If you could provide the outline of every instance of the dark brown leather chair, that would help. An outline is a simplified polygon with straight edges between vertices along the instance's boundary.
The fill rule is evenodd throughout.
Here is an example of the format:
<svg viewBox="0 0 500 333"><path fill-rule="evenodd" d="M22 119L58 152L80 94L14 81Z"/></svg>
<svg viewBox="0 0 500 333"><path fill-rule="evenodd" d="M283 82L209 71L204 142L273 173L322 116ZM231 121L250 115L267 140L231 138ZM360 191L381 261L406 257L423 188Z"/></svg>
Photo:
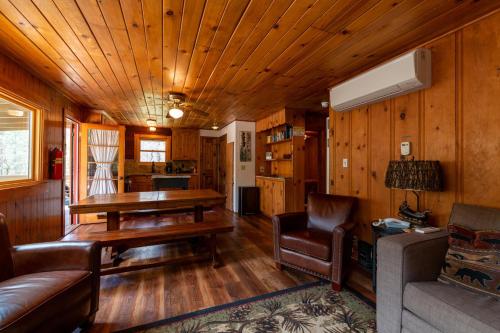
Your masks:
<svg viewBox="0 0 500 333"><path fill-rule="evenodd" d="M85 329L91 326L98 308L99 292L100 247L97 243L85 242L51 242L17 246L11 246L4 216L0 214L0 333L15 332L70 332L80 326Z"/></svg>
<svg viewBox="0 0 500 333"><path fill-rule="evenodd" d="M274 255L277 267L281 269L283 265L314 275L332 282L332 288L340 291L343 278L346 272L345 267L350 260L352 245L352 231L356 224L351 217L355 201L353 197L331 195L314 193L309 195L308 200L307 212L289 213L273 216L274 242Z"/></svg>

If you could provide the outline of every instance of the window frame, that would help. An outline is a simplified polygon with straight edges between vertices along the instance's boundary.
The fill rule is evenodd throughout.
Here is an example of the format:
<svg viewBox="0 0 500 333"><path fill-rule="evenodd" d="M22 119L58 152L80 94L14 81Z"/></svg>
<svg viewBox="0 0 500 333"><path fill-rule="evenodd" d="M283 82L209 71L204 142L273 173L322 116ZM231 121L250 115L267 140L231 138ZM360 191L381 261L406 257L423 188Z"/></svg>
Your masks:
<svg viewBox="0 0 500 333"><path fill-rule="evenodd" d="M165 142L165 162L154 162L156 164L164 164L171 159L171 137L169 136L154 134L134 134L134 159L138 164L143 165L151 165L153 162L144 162L140 160L140 155L141 151L140 146L142 140L146 140L163 141Z"/></svg>
<svg viewBox="0 0 500 333"><path fill-rule="evenodd" d="M44 134L43 125L43 109L34 103L11 93L3 89L0 89L0 98L4 99L12 103L17 104L31 111L32 113L32 120L30 125L31 145L31 160L30 158L31 173L30 177L26 179L20 179L5 181L0 181L0 190L37 185L43 182L43 158L42 154L43 144L43 132Z"/></svg>

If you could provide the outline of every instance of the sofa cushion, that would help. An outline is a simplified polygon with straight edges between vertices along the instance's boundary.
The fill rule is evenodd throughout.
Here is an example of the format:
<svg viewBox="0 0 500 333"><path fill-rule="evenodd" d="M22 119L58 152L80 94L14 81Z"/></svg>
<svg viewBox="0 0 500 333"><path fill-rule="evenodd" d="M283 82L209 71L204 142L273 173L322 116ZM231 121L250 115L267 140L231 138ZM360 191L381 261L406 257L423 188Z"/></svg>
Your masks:
<svg viewBox="0 0 500 333"><path fill-rule="evenodd" d="M447 227L450 234L448 242L449 246L439 280L443 282L451 283L468 288L474 291L484 293L490 296L500 298L500 250L497 243L500 241L500 231L477 231L461 226L452 224Z"/></svg>
<svg viewBox="0 0 500 333"><path fill-rule="evenodd" d="M405 287L403 297L403 304L405 308L440 331L444 332L463 333L496 333L500 332L500 302L494 298L453 285L449 285L436 281L431 282L414 282L408 283Z"/></svg>
<svg viewBox="0 0 500 333"><path fill-rule="evenodd" d="M49 320L54 318L47 317L47 309L52 309L51 312L60 312L64 313L73 302L78 302L83 295L89 297L88 293L81 290L90 290L90 272L86 271L54 271L50 272L44 272L19 276L0 282L0 331L10 326L15 326L20 319L25 318L35 328L39 320ZM60 298L69 288L74 291ZM35 315L43 307L43 315ZM82 284L82 288L72 288L78 284Z"/></svg>
<svg viewBox="0 0 500 333"><path fill-rule="evenodd" d="M321 259L326 261L330 260L332 241L332 234L324 231L309 228L304 230L283 233L280 238L280 247L290 250Z"/></svg>
<svg viewBox="0 0 500 333"><path fill-rule="evenodd" d="M411 312L407 310L403 310L402 315L402 327L410 332L419 333L441 333L441 332Z"/></svg>

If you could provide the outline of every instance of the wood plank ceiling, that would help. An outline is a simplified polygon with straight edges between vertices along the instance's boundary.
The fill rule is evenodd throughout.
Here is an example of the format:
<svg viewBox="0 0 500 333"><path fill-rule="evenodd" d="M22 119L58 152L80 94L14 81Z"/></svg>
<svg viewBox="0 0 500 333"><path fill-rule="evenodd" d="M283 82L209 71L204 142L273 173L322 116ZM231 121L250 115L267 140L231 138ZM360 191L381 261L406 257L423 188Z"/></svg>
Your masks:
<svg viewBox="0 0 500 333"><path fill-rule="evenodd" d="M404 51L500 8L499 0L141 0L0 0L0 48L77 102L90 109L105 110L120 124L143 125L148 117L156 118L160 126L207 127L215 121L222 125L234 120L255 120L280 107L287 106L318 110L320 101L327 99L327 88L353 74L373 66ZM189 111L180 120L165 119L168 109L163 102L170 91L184 92L192 106L211 114L207 119Z"/></svg>

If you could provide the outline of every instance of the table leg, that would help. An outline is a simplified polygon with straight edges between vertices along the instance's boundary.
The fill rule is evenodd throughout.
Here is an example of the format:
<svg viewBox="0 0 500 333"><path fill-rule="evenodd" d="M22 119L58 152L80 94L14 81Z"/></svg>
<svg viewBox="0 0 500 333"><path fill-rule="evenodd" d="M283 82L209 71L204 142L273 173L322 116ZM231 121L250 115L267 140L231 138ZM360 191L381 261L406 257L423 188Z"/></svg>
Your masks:
<svg viewBox="0 0 500 333"><path fill-rule="evenodd" d="M115 212L107 212L107 231L115 230L119 230L120 228L120 215L119 211Z"/></svg>
<svg viewBox="0 0 500 333"><path fill-rule="evenodd" d="M212 261L212 266L215 268L219 267L219 264L217 256L216 245L216 234L211 234L209 238L209 242L210 254Z"/></svg>
<svg viewBox="0 0 500 333"><path fill-rule="evenodd" d="M120 229L120 215L119 211L115 211L117 212L107 212L107 231L118 230ZM117 266L121 261L120 254L126 251L127 250L124 246L121 246L117 247L113 247L111 250L111 257L113 260L113 266Z"/></svg>
<svg viewBox="0 0 500 333"><path fill-rule="evenodd" d="M194 206L194 221L197 222L203 222L203 206L197 205L198 206Z"/></svg>

